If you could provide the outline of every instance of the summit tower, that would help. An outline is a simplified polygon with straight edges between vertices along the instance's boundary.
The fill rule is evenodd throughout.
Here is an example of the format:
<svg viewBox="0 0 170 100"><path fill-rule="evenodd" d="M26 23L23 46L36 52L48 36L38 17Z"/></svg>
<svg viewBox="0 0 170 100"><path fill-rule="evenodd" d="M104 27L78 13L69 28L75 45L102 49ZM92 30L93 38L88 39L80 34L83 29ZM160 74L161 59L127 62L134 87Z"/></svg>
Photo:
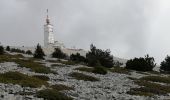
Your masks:
<svg viewBox="0 0 170 100"><path fill-rule="evenodd" d="M46 47L51 46L55 43L54 39L53 26L50 22L50 19L48 15L48 8L47 11L46 24L44 26L44 46Z"/></svg>

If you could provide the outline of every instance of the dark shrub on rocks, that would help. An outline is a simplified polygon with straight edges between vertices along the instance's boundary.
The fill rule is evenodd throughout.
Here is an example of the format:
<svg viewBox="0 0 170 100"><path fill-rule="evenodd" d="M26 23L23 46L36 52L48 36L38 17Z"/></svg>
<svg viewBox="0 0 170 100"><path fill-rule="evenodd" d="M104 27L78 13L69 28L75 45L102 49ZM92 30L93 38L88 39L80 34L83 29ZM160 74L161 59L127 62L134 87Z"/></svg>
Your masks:
<svg viewBox="0 0 170 100"><path fill-rule="evenodd" d="M167 56L164 61L161 62L160 71L163 72L170 73L170 56Z"/></svg>
<svg viewBox="0 0 170 100"><path fill-rule="evenodd" d="M0 46L0 55L4 54L4 47L2 46Z"/></svg>
<svg viewBox="0 0 170 100"><path fill-rule="evenodd" d="M107 74L107 70L103 67L102 66L98 66L93 68L95 69L91 72L98 74L102 74L103 75Z"/></svg>
<svg viewBox="0 0 170 100"><path fill-rule="evenodd" d="M139 57L141 58L135 58L127 61L126 66L127 69L130 69L138 71L152 71L153 69L156 65L154 62L155 62L153 57L149 57L149 55L146 55L145 58Z"/></svg>
<svg viewBox="0 0 170 100"><path fill-rule="evenodd" d="M10 51L10 46L7 46L6 49L6 51Z"/></svg>
<svg viewBox="0 0 170 100"><path fill-rule="evenodd" d="M17 48L18 49L14 48L12 48L11 47L10 52L23 53L24 55L25 51L23 50L21 50Z"/></svg>
<svg viewBox="0 0 170 100"><path fill-rule="evenodd" d="M54 58L58 58L63 59L67 58L67 55L66 54L62 52L60 48L55 48L55 50L52 54L53 59Z"/></svg>
<svg viewBox="0 0 170 100"><path fill-rule="evenodd" d="M63 93L57 91L53 89L44 89L46 90L41 90L36 93L36 96L40 98L44 98L46 100L71 100L73 99L69 97Z"/></svg>
<svg viewBox="0 0 170 100"><path fill-rule="evenodd" d="M27 49L26 54L31 55L32 55L32 53L29 49L28 51Z"/></svg>
<svg viewBox="0 0 170 100"><path fill-rule="evenodd" d="M98 62L98 60L100 64L105 67L109 68L113 67L113 57L110 53L110 50L104 50L98 49L92 44L90 47L90 51L86 54L87 62L89 66L96 66Z"/></svg>
<svg viewBox="0 0 170 100"><path fill-rule="evenodd" d="M86 62L86 58L80 55L80 53L75 53L77 54L71 54L70 59L70 60L78 63L81 62Z"/></svg>
<svg viewBox="0 0 170 100"><path fill-rule="evenodd" d="M44 53L44 52L39 44L38 44L36 49L34 53L34 58L43 59L44 59L45 54Z"/></svg>

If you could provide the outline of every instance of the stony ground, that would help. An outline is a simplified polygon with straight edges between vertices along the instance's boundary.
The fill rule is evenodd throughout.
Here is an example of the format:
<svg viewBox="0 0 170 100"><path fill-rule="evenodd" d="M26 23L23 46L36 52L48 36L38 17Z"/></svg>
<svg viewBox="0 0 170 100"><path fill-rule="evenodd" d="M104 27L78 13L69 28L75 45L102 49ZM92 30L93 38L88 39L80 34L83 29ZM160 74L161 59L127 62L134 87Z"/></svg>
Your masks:
<svg viewBox="0 0 170 100"><path fill-rule="evenodd" d="M139 73L135 72L130 72L130 74L125 74L109 72L105 75L96 74L88 72L84 72L73 69L80 67L86 67L88 66L78 65L63 65L59 66L59 63L50 62L46 61L42 60L44 61L39 61L48 67L49 67L54 71L58 73L56 74L43 74L32 72L31 72L29 68L24 68L18 67L17 63L12 62L8 62L0 63L0 73L3 73L11 71L18 71L18 72L32 76L33 75L42 75L47 76L51 79L47 82L51 85L60 84L75 88L72 90L67 90L61 91L71 97L75 100L165 100L163 99L170 97L168 96L158 96L150 97L140 96L130 95L126 93L131 89L129 88L134 88L139 87L139 86L135 84L132 80L127 77L131 77L138 78L145 76L146 74ZM40 88L36 88L22 87L19 85L10 84L6 84L0 83L0 100L44 100L41 98L37 98L33 96L35 95L18 95L19 92L30 92L35 93L35 92L44 88L43 86ZM94 82L88 81L78 80L68 75L73 72L77 72L81 73L95 77L99 79L99 81ZM52 64L57 64L57 66L53 66L51 67Z"/></svg>

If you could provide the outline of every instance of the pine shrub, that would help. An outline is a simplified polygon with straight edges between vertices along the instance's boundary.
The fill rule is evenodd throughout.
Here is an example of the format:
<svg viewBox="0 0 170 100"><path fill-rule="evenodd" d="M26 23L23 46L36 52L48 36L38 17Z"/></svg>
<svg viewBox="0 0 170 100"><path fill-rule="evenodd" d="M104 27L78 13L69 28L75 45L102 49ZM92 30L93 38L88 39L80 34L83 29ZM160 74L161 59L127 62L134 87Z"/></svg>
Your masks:
<svg viewBox="0 0 170 100"><path fill-rule="evenodd" d="M6 51L10 51L10 46L7 46L6 49Z"/></svg>
<svg viewBox="0 0 170 100"><path fill-rule="evenodd" d="M90 47L90 51L86 54L87 62L89 66L97 66L98 60L102 67L103 66L109 68L113 67L114 61L113 60L113 56L109 53L111 53L110 50L104 50L98 49L92 44Z"/></svg>
<svg viewBox="0 0 170 100"><path fill-rule="evenodd" d="M149 55L146 55L145 58L139 57L141 58L135 58L127 61L126 66L127 70L128 69L139 71L152 71L153 69L156 65L154 62L155 62L153 57L149 57Z"/></svg>
<svg viewBox="0 0 170 100"><path fill-rule="evenodd" d="M75 53L77 54L71 54L70 59L70 60L78 63L82 62L86 62L86 58L80 55L80 53Z"/></svg>
<svg viewBox="0 0 170 100"><path fill-rule="evenodd" d="M44 53L44 52L39 44L38 44L34 53L34 58L43 59L44 59L45 54Z"/></svg>
<svg viewBox="0 0 170 100"><path fill-rule="evenodd" d="M32 55L32 54L31 50L27 50L26 53L26 54L31 55Z"/></svg>
<svg viewBox="0 0 170 100"><path fill-rule="evenodd" d="M170 56L167 56L164 61L161 62L160 71L163 72L170 73Z"/></svg>
<svg viewBox="0 0 170 100"><path fill-rule="evenodd" d="M67 56L66 54L62 52L60 48L55 48L55 51L52 53L52 57L55 58L65 59Z"/></svg>
<svg viewBox="0 0 170 100"><path fill-rule="evenodd" d="M0 46L0 55L4 54L4 47L2 46Z"/></svg>

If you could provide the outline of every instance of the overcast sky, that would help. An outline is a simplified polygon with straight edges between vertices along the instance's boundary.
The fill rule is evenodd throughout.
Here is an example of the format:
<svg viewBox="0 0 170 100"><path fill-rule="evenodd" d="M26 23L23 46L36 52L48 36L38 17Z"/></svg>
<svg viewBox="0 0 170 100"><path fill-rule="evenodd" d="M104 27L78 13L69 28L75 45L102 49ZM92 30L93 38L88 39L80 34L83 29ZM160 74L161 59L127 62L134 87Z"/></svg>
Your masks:
<svg viewBox="0 0 170 100"><path fill-rule="evenodd" d="M148 53L155 58L158 63L164 59L166 55L170 54L170 0L0 0L0 42L4 45L32 46L34 46L38 43L43 44L43 26L45 23L46 13L46 9L49 8L49 14L52 24L54 25L55 39L64 43L68 47L74 46L80 48L88 50L91 43L95 44L98 48L105 49L110 49L113 55L119 57L128 59L130 58L143 56Z"/></svg>

